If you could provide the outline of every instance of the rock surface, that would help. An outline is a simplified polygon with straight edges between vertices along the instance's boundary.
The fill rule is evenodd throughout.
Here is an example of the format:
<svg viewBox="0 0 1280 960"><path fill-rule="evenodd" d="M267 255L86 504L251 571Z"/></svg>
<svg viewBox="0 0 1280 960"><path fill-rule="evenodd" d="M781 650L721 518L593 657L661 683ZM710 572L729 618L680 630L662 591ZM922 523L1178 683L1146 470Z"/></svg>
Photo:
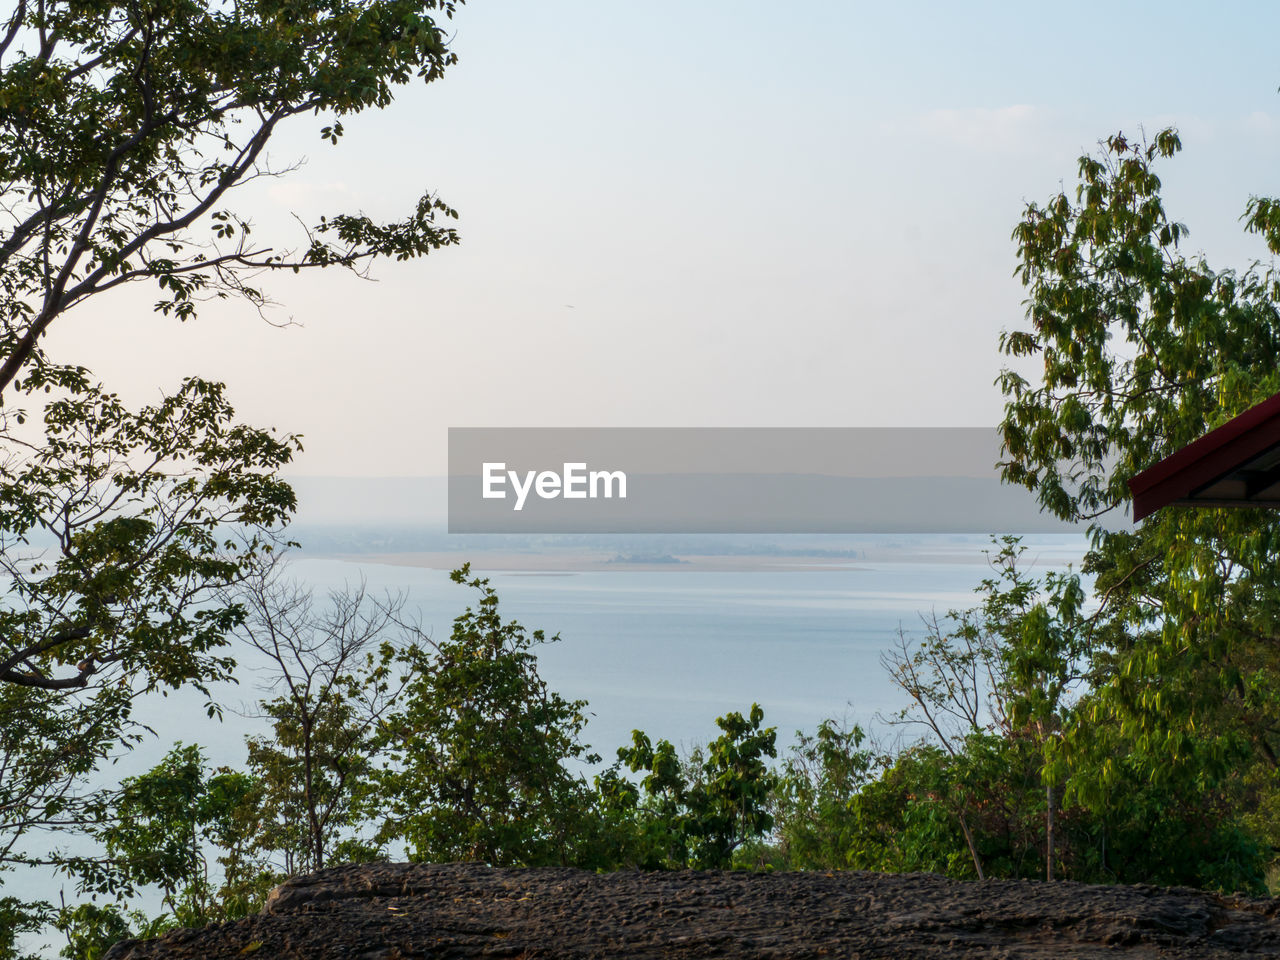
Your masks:
<svg viewBox="0 0 1280 960"><path fill-rule="evenodd" d="M157 940L120 942L107 955L107 960L265 960L269 958L404 960L411 958L507 958L514 960L575 960L579 958L776 958L895 958L1196 958L1280 957L1280 900L1236 899L1192 890L1015 881L956 882L934 875L702 872L594 874L573 869L496 869L474 864L421 865L382 864L335 868L288 881L273 892L263 914L197 931L176 931Z"/></svg>

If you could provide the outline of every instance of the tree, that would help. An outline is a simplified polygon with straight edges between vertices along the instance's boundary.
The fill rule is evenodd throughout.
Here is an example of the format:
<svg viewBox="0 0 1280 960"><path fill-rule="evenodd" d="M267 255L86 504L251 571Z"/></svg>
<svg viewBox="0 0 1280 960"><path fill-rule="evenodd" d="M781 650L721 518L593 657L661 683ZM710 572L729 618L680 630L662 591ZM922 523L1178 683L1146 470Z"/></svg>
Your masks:
<svg viewBox="0 0 1280 960"><path fill-rule="evenodd" d="M413 257L455 242L457 233L434 223L455 213L428 194L401 223L377 225L364 216L330 216L308 232L306 249L296 255L249 242L249 220L225 207L238 185L281 173L263 165L264 148L283 122L324 112L338 118L389 104L392 88L415 77L434 81L455 59L432 12L453 16L455 0L391 0L302 4L271 1L227 6L180 0L146 3L18 2L0 33L0 214L9 224L0 234L0 396L35 398L54 390L62 397L45 412L47 435L33 445L14 433L28 414L11 408L0 428L12 456L3 498L7 554L36 527L48 528L64 551L111 553L123 544L146 554L175 541L195 487L167 488L162 465L189 455L215 482L203 495L247 496L231 465L264 470L255 503L237 519L271 525L292 507L291 493L269 474L287 460L288 439L270 446L265 435L230 426L220 387L193 380L159 406L132 417L81 368L56 364L42 353L41 338L56 318L96 295L132 281L153 281L163 293L156 309L190 318L200 297L240 295L261 307L265 296L248 282L260 270L360 265L378 256ZM87 623L66 623L58 606L55 627L0 653L0 682L82 687L102 658L85 647ZM81 603L96 613L115 586L60 577L64 606L84 586L97 594ZM150 498L152 517L168 514L160 533L142 531L131 501ZM83 667L70 676L48 677L39 664L55 657ZM123 463L155 457L155 463L118 480ZM320 134L336 143L343 129L337 118ZM18 623L19 634L29 638L32 624Z"/></svg>
<svg viewBox="0 0 1280 960"><path fill-rule="evenodd" d="M943 750L952 767L961 767L968 761L971 744L989 729L984 709L1003 720L1002 690L995 677L1001 670L998 653L968 616L962 616L955 634L944 634L936 618L929 624L926 639L914 648L903 631L899 631L898 646L882 654L881 662L892 679L912 700L891 722L923 724L932 736L931 744ZM983 863L971 826L975 798L960 777L951 789L931 792L931 796L946 800L957 821L978 879L984 879Z"/></svg>
<svg viewBox="0 0 1280 960"><path fill-rule="evenodd" d="M155 768L140 776L126 779L116 800L116 818L100 832L110 858L118 865L120 877L125 884L154 885L161 889L165 906L178 920L192 924L208 912L211 891L208 876L208 865L201 840L201 812L199 808L205 785L205 763L200 747L177 744Z"/></svg>
<svg viewBox="0 0 1280 960"><path fill-rule="evenodd" d="M803 744L785 773L780 805L784 849L824 867L940 871L956 877L1058 877L1095 882L1155 882L1257 892L1262 889L1262 849L1241 815L1251 801L1234 778L1212 777L1204 753L1183 760L1184 776L1151 777L1152 754L1114 722L1097 722L1100 693L1109 679L1109 659L1088 643L1094 622L1085 612L1085 593L1078 575L1050 573L1033 579L1018 566L1024 550L1016 538L1006 538L991 559L994 573L979 586L981 605L927 621L925 636L914 643L904 635L884 663L911 702L891 721L920 724L926 737L891 756L874 757L829 735ZM828 799L831 785L843 782L843 801ZM1184 778L1189 770L1203 775L1192 790Z"/></svg>
<svg viewBox="0 0 1280 960"><path fill-rule="evenodd" d="M684 791L686 805L693 816L687 825L692 841L692 865L702 868L730 866L735 850L746 842L769 832L774 824L768 809L768 798L776 783L776 777L764 758L776 758L776 727L763 728L763 709L753 703L747 716L732 712L715 720L722 733L706 747L705 756L694 756L693 765L698 775L689 788Z"/></svg>
<svg viewBox="0 0 1280 960"><path fill-rule="evenodd" d="M33 953L19 952L18 938L22 935L38 933L51 918L53 912L50 904L38 902L25 902L16 897L6 896L0 898L0 957L4 960L38 960Z"/></svg>
<svg viewBox="0 0 1280 960"><path fill-rule="evenodd" d="M317 610L311 590L282 578L282 572L275 563L250 577L234 592L248 613L235 632L269 661L267 690L278 695L261 703L265 716L272 721L273 736L248 738L249 769L262 786L260 831L255 841L258 849L283 855L282 869L289 875L322 869L332 861L336 849L340 859L367 858L378 852L354 832L369 819L374 768L379 758L381 728L408 683L408 674L395 672L395 658L408 656L412 641L398 644L392 632L403 633L397 622L404 598L370 599L363 586L331 592L326 606Z"/></svg>
<svg viewBox="0 0 1280 960"><path fill-rule="evenodd" d="M1019 566L1024 550L1016 537L1004 536L988 559L994 575L984 579L977 589L986 596L980 608L948 612L944 625L935 617L926 623L926 637L914 644L900 631L898 647L882 656L882 664L911 701L891 722L920 725L926 730L929 744L944 751L946 762L936 762L919 750L920 770L945 769L944 787L931 792L953 810L978 879L983 878L982 834L991 833L991 820L1005 820L1005 835L1013 836L1012 823L1025 820L1028 806L1025 787L1030 769L1044 784L1044 859L1046 879L1054 879L1057 770L1052 761L1068 701L1084 684L1078 635L1083 592L1078 576L1049 573L1042 581L1028 577ZM1015 855L1007 846L992 853L1006 860ZM991 781L993 774L1004 782L998 790Z"/></svg>
<svg viewBox="0 0 1280 960"><path fill-rule="evenodd" d="M433 13L451 17L459 0L339 0L332 2L265 0L227 5L190 0L90 3L80 0L19 0L0 32L0 204L9 226L0 235L0 394L9 390L25 366L42 361L40 338L58 316L102 292L135 281L154 281L162 297L156 309L187 319L201 297L239 295L260 306L265 295L250 284L255 271L333 266L355 267L377 256L414 257L456 242L456 233L435 223L455 213L429 193L403 222L379 225L360 215L329 216L307 232L305 248L295 253L252 241L249 218L226 207L237 186L283 172L264 165L265 148L278 129L293 118L325 114L334 118L319 134L335 144L343 134L341 118L390 104L393 88L415 79L434 81L456 60Z"/></svg>
<svg viewBox="0 0 1280 960"><path fill-rule="evenodd" d="M332 214L304 232L293 250L252 238L249 215L229 207L238 186L289 171L266 164L266 146L282 125L313 116L321 138L338 143L344 117L389 104L394 88L414 80L434 81L454 62L441 21L455 13L455 0L259 0L229 4L176 0L87 3L82 0L18 0L0 26L0 515L0 563L14 582L0 614L0 867L16 862L69 862L58 852L34 858L19 842L34 828L83 829L111 805L83 786L85 776L114 750L129 748L144 732L130 718L136 696L225 679L234 665L223 646L242 611L210 602L216 592L243 577L295 507L292 492L276 474L298 448L297 439L237 424L222 385L192 378L156 403L132 411L72 358L47 356L42 339L57 318L110 290L134 282L155 283L161 313L192 318L201 299L240 296L260 310L268 301L254 278L264 271L338 266L360 271L376 257L411 258L457 242L452 209L429 193L399 222L379 224L362 215Z"/></svg>
<svg viewBox="0 0 1280 960"><path fill-rule="evenodd" d="M998 379L1007 401L1004 420L1005 478L1034 490L1044 508L1059 516L1090 521L1092 544L1084 569L1094 575L1098 610L1081 623L1078 639L1091 671L1092 689L1059 743L1072 769L1066 791L1095 810L1105 807L1110 792L1135 772L1184 801L1207 791L1242 789L1242 774L1265 792L1280 786L1280 522L1267 511L1168 507L1131 532L1115 522L1128 500L1127 479L1280 388L1280 292L1272 266L1256 262L1241 271L1211 268L1203 256L1187 257L1180 248L1188 229L1165 212L1157 169L1182 148L1175 130L1165 130L1140 143L1117 134L1105 142L1100 156L1081 157L1075 197L1060 193L1043 206L1030 203L1015 231L1029 325L1003 335L1000 345L1011 362ZM1255 197L1245 210L1246 228L1263 236L1273 253L1280 249L1276 201Z"/></svg>
<svg viewBox="0 0 1280 960"><path fill-rule="evenodd" d="M151 771L123 780L120 791L109 799L115 808L93 832L106 849L106 860L84 875L81 892L92 892L95 899L62 908L53 922L69 941L62 955L75 959L100 956L110 945L125 938L150 938L176 926L198 927L212 921L240 918L259 908L270 886L282 879L252 859L247 848L256 823L262 789L250 776L224 769L209 771L201 747L178 743ZM141 886L159 888L166 912L149 918L144 911L126 906ZM110 900L97 904L96 897L105 893Z"/></svg>
<svg viewBox="0 0 1280 960"><path fill-rule="evenodd" d="M797 732L797 740L781 771L773 804L773 816L780 846L787 865L794 869L845 869L857 864L857 841L860 825L854 800L871 781L884 763L871 749L864 749L865 734L859 726L846 728L831 720L824 720L814 734Z"/></svg>
<svg viewBox="0 0 1280 960"><path fill-rule="evenodd" d="M449 638L438 641L426 637L405 649L402 660L411 673L400 708L385 721L385 745L390 759L379 787L390 808L379 839L404 841L411 859L433 861L471 860L500 865L564 865L579 862L579 847L590 834L583 822L589 818L590 792L582 778L565 765L571 761L597 762L580 740L586 702L566 700L549 689L537 670L536 647L559 640L500 617L498 596L486 579L472 576L468 564L450 574L453 580L479 591L479 602L455 619Z"/></svg>
<svg viewBox="0 0 1280 960"><path fill-rule="evenodd" d="M296 440L237 424L221 385L193 379L159 403L132 412L79 369L46 364L24 379L64 391L44 407L42 440L0 466L0 566L11 585L0 618L0 868L12 862L66 862L55 850L37 858L18 846L21 839L35 828L71 829L85 825L107 807L96 792L82 792L83 779L115 749L128 748L145 733L132 719L133 702L141 695L191 684L207 694L209 682L229 677L233 662L221 649L240 612L212 603L218 589L237 579L274 542L271 530L293 510L293 492L274 475L296 448Z"/></svg>
<svg viewBox="0 0 1280 960"><path fill-rule="evenodd" d="M762 728L763 710L754 703L747 717L735 711L715 720L722 733L704 749L697 749L682 763L670 741L660 740L655 746L643 731L634 731L632 745L618 749L618 762L596 781L608 819L632 833L621 846L620 861L644 868L722 868L732 866L735 850L769 832L774 825L768 802L778 780L764 759L776 757L776 728ZM622 765L632 773L644 773L639 789L620 775Z"/></svg>
<svg viewBox="0 0 1280 960"><path fill-rule="evenodd" d="M1213 716L1212 733L1224 764L1245 738L1266 762L1277 765L1280 698L1273 686L1280 586L1280 527L1271 513L1169 507L1133 532L1106 528L1100 522L1127 503L1127 478L1280 388L1280 319L1272 270L1256 263L1244 272L1212 270L1203 258L1187 259L1178 250L1187 228L1166 216L1154 167L1181 149L1175 132L1166 129L1149 144L1136 144L1119 135L1108 140L1101 158L1083 157L1075 202L1060 194L1043 207L1031 204L1016 231L1031 329L1004 334L1001 346L1009 357L1041 357L1044 375L1035 384L1011 367L999 379L1008 401L1002 427L1007 455L1005 476L1036 491L1044 507L1062 517L1093 518L1094 548L1087 560L1104 607L1092 625L1091 642L1112 660L1105 698L1143 742L1172 760L1191 753L1194 721ZM1275 242L1275 203L1255 198L1246 214L1249 226Z"/></svg>

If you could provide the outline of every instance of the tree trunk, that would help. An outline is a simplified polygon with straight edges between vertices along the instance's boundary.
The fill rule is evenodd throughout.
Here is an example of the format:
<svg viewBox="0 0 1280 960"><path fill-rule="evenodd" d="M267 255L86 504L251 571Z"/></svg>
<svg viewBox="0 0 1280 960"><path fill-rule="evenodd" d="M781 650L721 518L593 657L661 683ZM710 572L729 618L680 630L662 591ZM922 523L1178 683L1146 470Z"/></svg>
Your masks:
<svg viewBox="0 0 1280 960"><path fill-rule="evenodd" d="M1054 793L1052 785L1046 785L1047 802L1046 825L1046 881L1054 881L1054 854L1055 850L1054 823Z"/></svg>
<svg viewBox="0 0 1280 960"><path fill-rule="evenodd" d="M964 808L962 807L959 812L959 820L963 834L974 864L978 880L985 880L983 868L970 830L967 821Z"/></svg>
<svg viewBox="0 0 1280 960"><path fill-rule="evenodd" d="M317 800L314 789L315 767L312 746L312 719L305 714L306 704L302 703L299 707L302 711L303 755L303 789L309 837L309 857L312 861L309 872L317 871L324 868L324 845L323 834L317 812Z"/></svg>

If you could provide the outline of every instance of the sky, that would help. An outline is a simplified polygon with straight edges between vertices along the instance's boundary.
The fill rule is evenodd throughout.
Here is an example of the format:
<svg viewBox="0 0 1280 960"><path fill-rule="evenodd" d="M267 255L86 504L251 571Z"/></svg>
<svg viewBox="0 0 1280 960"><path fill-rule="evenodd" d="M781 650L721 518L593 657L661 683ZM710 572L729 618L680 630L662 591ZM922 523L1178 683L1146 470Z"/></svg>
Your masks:
<svg viewBox="0 0 1280 960"><path fill-rule="evenodd" d="M430 189L460 211L461 245L409 263L377 262L370 282L337 271L265 278L276 305L265 322L246 304L213 304L187 324L152 313L153 290L136 288L78 308L50 334L51 353L85 363L130 400L151 400L189 373L225 381L243 419L304 435L297 476L423 476L444 474L449 426L988 426L1000 419L998 334L1021 325L1023 309L1010 234L1025 205L1073 185L1077 158L1111 133L1179 127L1185 151L1161 169L1168 212L1191 228L1184 249L1219 267L1246 265L1266 252L1238 223L1250 195L1280 195L1280 60L1274 53L1280 10L1275 4L1079 3L1068 5L705 0L659 5L600 0L471 0L451 24L459 64L435 84L403 88L392 107L347 120L339 147L319 140L326 118L301 118L272 144L275 164L306 163L287 177L246 187L236 208L251 215L259 239L298 241L292 218L357 210L394 220Z"/></svg>

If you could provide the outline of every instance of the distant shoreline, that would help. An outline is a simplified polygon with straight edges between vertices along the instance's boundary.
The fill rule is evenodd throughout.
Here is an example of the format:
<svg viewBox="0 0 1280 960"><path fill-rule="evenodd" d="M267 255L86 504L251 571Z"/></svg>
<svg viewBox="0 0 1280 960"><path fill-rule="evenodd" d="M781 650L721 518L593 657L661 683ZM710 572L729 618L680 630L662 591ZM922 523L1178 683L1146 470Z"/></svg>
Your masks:
<svg viewBox="0 0 1280 960"><path fill-rule="evenodd" d="M853 573L868 569L869 564L900 563L921 563L986 565L986 557L981 550L948 552L929 550L887 548L868 552L856 559L818 555L734 555L676 554L677 561L637 562L620 559L616 552L559 550L536 553L506 550L439 551L371 553L332 553L328 558L359 564L374 564L444 570L451 570L468 561L476 571L545 573L628 572L788 572L795 573L847 571Z"/></svg>
<svg viewBox="0 0 1280 960"><path fill-rule="evenodd" d="M334 559L357 563L370 563L444 570L451 570L468 561L476 571L573 573L578 572L801 572L819 570L857 570L864 561L834 560L828 557L708 556L679 556L680 563L618 561L616 553L524 553L475 551L470 553L430 552L334 555Z"/></svg>

